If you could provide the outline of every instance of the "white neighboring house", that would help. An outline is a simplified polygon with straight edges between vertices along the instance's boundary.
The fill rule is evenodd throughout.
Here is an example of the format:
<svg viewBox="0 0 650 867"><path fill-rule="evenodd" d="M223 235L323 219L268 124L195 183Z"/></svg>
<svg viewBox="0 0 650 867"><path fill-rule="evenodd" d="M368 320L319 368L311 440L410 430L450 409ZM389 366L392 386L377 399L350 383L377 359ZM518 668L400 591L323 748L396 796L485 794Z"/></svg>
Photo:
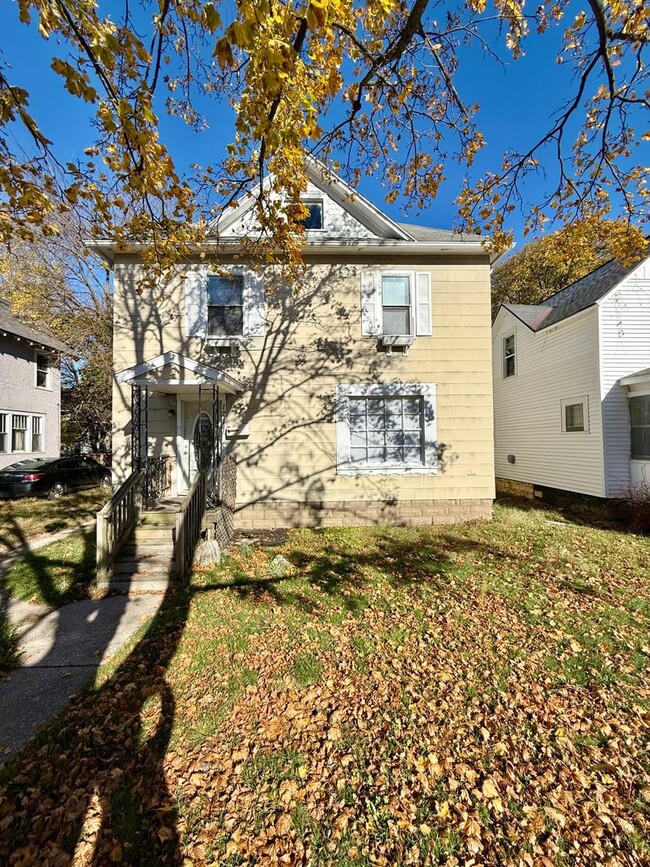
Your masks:
<svg viewBox="0 0 650 867"><path fill-rule="evenodd" d="M60 413L61 395L59 361L61 353L71 352L60 341L23 323L13 315L7 301L0 297L0 469L20 460L41 457L58 457L60 453Z"/></svg>
<svg viewBox="0 0 650 867"><path fill-rule="evenodd" d="M512 480L533 485L605 498L619 496L633 485L650 482L650 256L634 267L624 268L614 259L537 305L501 305L492 327L495 428L495 468L497 480Z"/></svg>

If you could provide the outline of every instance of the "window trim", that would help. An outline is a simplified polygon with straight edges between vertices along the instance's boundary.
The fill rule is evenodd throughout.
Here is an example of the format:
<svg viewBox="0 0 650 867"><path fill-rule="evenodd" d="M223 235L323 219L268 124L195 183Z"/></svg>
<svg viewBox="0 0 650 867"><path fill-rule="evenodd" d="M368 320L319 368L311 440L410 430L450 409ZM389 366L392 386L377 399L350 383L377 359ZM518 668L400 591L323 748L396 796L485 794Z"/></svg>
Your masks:
<svg viewBox="0 0 650 867"><path fill-rule="evenodd" d="M517 350L516 331L503 337L502 346L502 373L503 379L509 379L517 375ZM512 338L513 346L511 355L507 354L506 342ZM508 373L507 369L510 358L512 358L513 365L513 369L511 373Z"/></svg>
<svg viewBox="0 0 650 867"><path fill-rule="evenodd" d="M395 382L382 384L343 384L337 386L336 405L336 469L337 475L405 475L438 474L439 453L437 439L436 384L429 383ZM352 463L350 457L351 442L349 418L350 412L350 398L362 398L365 397L420 397L423 401L423 411L424 463L421 467L410 464L366 464Z"/></svg>
<svg viewBox="0 0 650 867"><path fill-rule="evenodd" d="M631 410L629 403L633 398L650 397L650 389L645 388L641 390L628 393L628 415L630 423L630 460L642 463L646 463L650 462L650 457L634 457L632 454L632 431L633 427L631 421Z"/></svg>
<svg viewBox="0 0 650 867"><path fill-rule="evenodd" d="M379 294L379 305L381 312L380 326L381 336L391 342L395 338L409 338L415 340L416 334L417 280L415 271L409 270L382 270L378 271L378 285L377 290ZM409 326L410 330L408 334L400 335L387 334L384 327L383 279L387 277L407 277L409 282ZM404 305L386 305L389 307L400 307Z"/></svg>
<svg viewBox="0 0 650 867"><path fill-rule="evenodd" d="M4 437L5 448L0 447L0 454L10 454L11 452L9 446L11 441L10 438L10 432L8 429L7 420L9 413L4 411L0 413L0 437ZM0 438L0 444L2 441Z"/></svg>
<svg viewBox="0 0 650 867"><path fill-rule="evenodd" d="M321 209L321 226L317 228L310 228L304 227L305 232L310 233L321 233L325 231L326 223L325 197L320 197L316 196L306 196L300 199L300 203L305 206L314 205L320 205Z"/></svg>
<svg viewBox="0 0 650 867"><path fill-rule="evenodd" d="M589 415L589 402L588 395L582 395L561 400L561 427L562 433L572 436L583 434L587 434L590 432ZM581 429L571 429L567 428L566 419L566 411L568 407L580 404L583 406L583 423L584 427Z"/></svg>
<svg viewBox="0 0 650 867"><path fill-rule="evenodd" d="M26 411L19 411L8 409L0 409L0 417L5 419L5 435L6 448L4 451L0 450L0 454L5 455L18 455L23 456L31 454L38 455L46 454L46 424L45 420L47 416L45 413L37 413ZM25 449L13 449L14 424L13 420L15 415L25 417L27 426L25 429L19 428L25 431ZM36 452L33 447L33 419L38 418L41 420L41 448Z"/></svg>
<svg viewBox="0 0 650 867"><path fill-rule="evenodd" d="M237 341L241 341L245 336L246 325L245 321L246 307L245 301L246 289L246 274L244 268L232 268L225 274L212 273L208 272L206 280L206 294L205 298L206 310L206 339L214 344L223 341L229 342L233 340ZM210 279L216 277L222 278L225 277L241 279L241 305L211 305L209 302L209 283ZM210 334L209 329L209 315L210 307L238 307L241 306L241 316L242 324L240 333L226 334Z"/></svg>
<svg viewBox="0 0 650 867"><path fill-rule="evenodd" d="M34 385L36 389L52 391L52 359L50 355L40 350L34 350L34 357L35 370L34 377ZM46 381L44 385L38 385L39 366L38 362L39 356L47 359L47 364Z"/></svg>

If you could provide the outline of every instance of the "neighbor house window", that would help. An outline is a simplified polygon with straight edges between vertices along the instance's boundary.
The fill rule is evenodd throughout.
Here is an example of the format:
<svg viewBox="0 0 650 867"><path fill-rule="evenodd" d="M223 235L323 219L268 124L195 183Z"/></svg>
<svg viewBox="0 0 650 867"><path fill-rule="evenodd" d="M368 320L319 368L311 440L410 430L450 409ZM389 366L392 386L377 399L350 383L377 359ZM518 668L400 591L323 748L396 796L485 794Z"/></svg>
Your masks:
<svg viewBox="0 0 650 867"><path fill-rule="evenodd" d="M27 450L28 415L14 414L12 416L12 452L22 452Z"/></svg>
<svg viewBox="0 0 650 867"><path fill-rule="evenodd" d="M389 336L408 336L413 334L413 312L411 274L391 274L383 273L381 277L382 323L383 327L382 334Z"/></svg>
<svg viewBox="0 0 650 867"><path fill-rule="evenodd" d="M631 432L631 458L637 460L650 460L650 395L643 395L641 396L630 397L629 404L630 410Z"/></svg>
<svg viewBox="0 0 650 867"><path fill-rule="evenodd" d="M0 414L0 453L6 453L8 450L7 423L7 414Z"/></svg>
<svg viewBox="0 0 650 867"><path fill-rule="evenodd" d="M304 200L300 202L308 211L307 216L298 221L306 230L323 229L323 200Z"/></svg>
<svg viewBox="0 0 650 867"><path fill-rule="evenodd" d="M31 446L31 452L43 452L43 441L42 420L42 416L33 416L31 420L32 437Z"/></svg>
<svg viewBox="0 0 650 867"><path fill-rule="evenodd" d="M233 274L231 275L213 275L208 278L207 290L208 294L208 328L207 332L209 336L238 336L243 334L243 298L244 278L243 274Z"/></svg>
<svg viewBox="0 0 650 867"><path fill-rule="evenodd" d="M588 398L585 396L583 397L569 399L561 401L562 423L562 431L567 433L588 432Z"/></svg>
<svg viewBox="0 0 650 867"><path fill-rule="evenodd" d="M36 353L36 387L43 388L50 388L50 359L48 355L41 353Z"/></svg>
<svg viewBox="0 0 650 867"><path fill-rule="evenodd" d="M438 458L435 424L435 386L431 384L410 383L392 385L338 386L337 447L337 470L344 473L426 471L435 472Z"/></svg>
<svg viewBox="0 0 650 867"><path fill-rule="evenodd" d="M514 334L506 337L503 342L503 363L504 377L506 378L515 375L516 368L515 363L515 338Z"/></svg>

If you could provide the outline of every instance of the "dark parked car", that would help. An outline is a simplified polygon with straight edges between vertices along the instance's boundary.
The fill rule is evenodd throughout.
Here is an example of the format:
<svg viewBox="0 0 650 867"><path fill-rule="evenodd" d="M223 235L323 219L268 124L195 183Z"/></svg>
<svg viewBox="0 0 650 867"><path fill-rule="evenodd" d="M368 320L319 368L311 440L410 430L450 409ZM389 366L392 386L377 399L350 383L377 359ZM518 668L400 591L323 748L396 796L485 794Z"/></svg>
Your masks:
<svg viewBox="0 0 650 867"><path fill-rule="evenodd" d="M28 496L46 496L52 498L60 497L67 492L98 486L109 488L111 484L111 475L108 469L89 457L65 457L56 459L30 459L17 462L0 470L0 499Z"/></svg>

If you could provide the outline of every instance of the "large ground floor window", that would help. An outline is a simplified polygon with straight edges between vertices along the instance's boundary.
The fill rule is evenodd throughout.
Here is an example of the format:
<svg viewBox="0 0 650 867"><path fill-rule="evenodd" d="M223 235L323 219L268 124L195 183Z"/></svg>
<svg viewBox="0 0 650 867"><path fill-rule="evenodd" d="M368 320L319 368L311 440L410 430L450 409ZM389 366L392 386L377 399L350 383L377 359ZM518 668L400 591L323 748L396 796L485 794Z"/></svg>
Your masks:
<svg viewBox="0 0 650 867"><path fill-rule="evenodd" d="M342 385L338 387L337 430L337 471L345 473L396 473L413 471L436 472L438 451L436 439L435 408L435 385L426 383L395 383L380 385Z"/></svg>
<svg viewBox="0 0 650 867"><path fill-rule="evenodd" d="M631 396L629 400L631 428L631 458L637 460L650 460L650 395L642 395L638 396Z"/></svg>
<svg viewBox="0 0 650 867"><path fill-rule="evenodd" d="M44 438L44 416L30 413L18 413L6 411L0 411L0 453L7 454L43 453L45 445Z"/></svg>

